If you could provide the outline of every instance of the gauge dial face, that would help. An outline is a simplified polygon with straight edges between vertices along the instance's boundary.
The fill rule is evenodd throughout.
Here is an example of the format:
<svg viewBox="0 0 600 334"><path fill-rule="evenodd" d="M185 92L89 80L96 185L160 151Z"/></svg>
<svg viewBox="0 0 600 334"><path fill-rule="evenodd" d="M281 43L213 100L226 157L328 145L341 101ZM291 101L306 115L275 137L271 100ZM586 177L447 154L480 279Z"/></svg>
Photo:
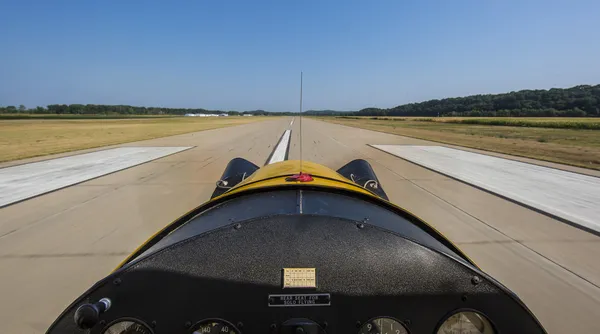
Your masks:
<svg viewBox="0 0 600 334"><path fill-rule="evenodd" d="M152 330L146 325L142 322L137 320L128 319L126 320L119 320L108 325L102 333L105 334L153 334Z"/></svg>
<svg viewBox="0 0 600 334"><path fill-rule="evenodd" d="M240 331L236 328L230 323L226 321L219 319L208 319L199 322L192 327L191 333L194 334L240 334Z"/></svg>
<svg viewBox="0 0 600 334"><path fill-rule="evenodd" d="M361 326L358 334L408 334L408 330L398 321L392 318L388 317L378 317L370 320Z"/></svg>
<svg viewBox="0 0 600 334"><path fill-rule="evenodd" d="M491 324L484 316L474 312L465 311L457 313L447 318L437 331L437 334L494 334L495 332Z"/></svg>

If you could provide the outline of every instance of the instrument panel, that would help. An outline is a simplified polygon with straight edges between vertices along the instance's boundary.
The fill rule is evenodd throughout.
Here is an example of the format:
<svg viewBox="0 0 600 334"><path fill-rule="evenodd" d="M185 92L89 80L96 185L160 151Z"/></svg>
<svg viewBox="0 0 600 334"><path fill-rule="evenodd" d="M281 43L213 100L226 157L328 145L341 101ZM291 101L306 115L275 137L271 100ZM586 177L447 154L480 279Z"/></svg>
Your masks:
<svg viewBox="0 0 600 334"><path fill-rule="evenodd" d="M296 200L297 192L281 193L256 202L261 206L253 207L248 200L239 209L229 202L227 209L236 214L233 220L229 215L220 220L218 210L210 210L210 221L199 215L185 226L169 234L162 244L99 282L72 304L49 329L48 333L131 334L194 334L211 333L228 334L251 333L332 334L336 333L377 334L459 334L544 333L538 322L511 292L481 271L444 250L423 246L436 241L420 236L411 223L401 218L379 215L364 202L352 203L344 202L340 216L353 210L365 215L359 220L335 216L332 207L336 200L326 199L330 211L309 213L312 204L321 211L324 206L306 190L303 195L304 214L286 214L286 210L296 210L296 202L289 199L279 202L286 195ZM98 324L86 331L79 328L72 322L79 306L110 298L110 308L100 315ZM264 208L274 208L278 214L264 216ZM253 211L255 216L245 216L245 210ZM377 217L386 217L382 223Z"/></svg>
<svg viewBox="0 0 600 334"><path fill-rule="evenodd" d="M488 319L482 314L472 311L459 311L446 318L439 327L436 332L438 334L495 334L496 332ZM357 334L410 334L406 323L388 316L372 318L363 324L357 323L359 327ZM187 332L191 334L241 334L242 332L231 323L222 319L205 319L193 325ZM108 325L102 330L102 334L154 334L153 330L141 320L128 318L118 320ZM290 330L281 330L280 333L327 333L323 326L308 319L300 319L287 324ZM271 325L268 330L275 332L276 326ZM285 323L282 327L286 327Z"/></svg>

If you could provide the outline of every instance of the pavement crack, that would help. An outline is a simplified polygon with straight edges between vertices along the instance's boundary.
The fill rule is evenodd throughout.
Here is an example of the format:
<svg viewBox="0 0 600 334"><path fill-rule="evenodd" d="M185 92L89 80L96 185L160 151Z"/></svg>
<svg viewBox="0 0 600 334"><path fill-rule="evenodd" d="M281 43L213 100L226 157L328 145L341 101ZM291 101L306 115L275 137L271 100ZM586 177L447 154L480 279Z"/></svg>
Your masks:
<svg viewBox="0 0 600 334"><path fill-rule="evenodd" d="M7 232L1 235L0 234L0 238L4 237L13 233L17 231L19 229L14 229L12 230Z"/></svg>
<svg viewBox="0 0 600 334"><path fill-rule="evenodd" d="M49 219L57 216L77 208L90 202L107 195L112 193L117 190L128 185L119 185L112 188L112 187L105 192L101 193L86 200L64 209L44 217L43 218L22 226L16 229L4 234L0 236L0 240L1 239L10 235L11 234L34 226Z"/></svg>
<svg viewBox="0 0 600 334"><path fill-rule="evenodd" d="M509 239L511 240L485 240L479 241L459 242L454 242L457 246L464 245L476 245L497 244L509 244L514 243L521 244L521 242L520 241Z"/></svg>
<svg viewBox="0 0 600 334"><path fill-rule="evenodd" d="M170 167L165 170L157 172L152 172L149 174L141 177L130 184L134 184L132 185L138 184L147 183L148 181L156 178L175 168L177 168L181 166L186 164L186 162L185 161L182 161L173 163L171 161L172 165Z"/></svg>

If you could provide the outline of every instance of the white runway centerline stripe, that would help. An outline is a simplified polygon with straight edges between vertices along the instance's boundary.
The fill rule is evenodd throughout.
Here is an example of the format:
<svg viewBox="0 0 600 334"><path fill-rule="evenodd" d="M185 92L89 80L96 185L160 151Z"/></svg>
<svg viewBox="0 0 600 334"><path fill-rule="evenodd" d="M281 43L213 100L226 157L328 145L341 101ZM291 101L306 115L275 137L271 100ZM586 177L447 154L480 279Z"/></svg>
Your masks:
<svg viewBox="0 0 600 334"><path fill-rule="evenodd" d="M376 148L473 185L574 223L589 229L600 232L600 178L560 170L516 161L439 146L376 145L370 145Z"/></svg>
<svg viewBox="0 0 600 334"><path fill-rule="evenodd" d="M291 134L291 130L287 129L283 134L278 144L275 148L270 158L267 163L267 165L277 162L283 161L287 159L288 148Z"/></svg>
<svg viewBox="0 0 600 334"><path fill-rule="evenodd" d="M0 207L32 197L62 188L146 162L191 148L192 147L122 147L56 159L10 167L0 169Z"/></svg>

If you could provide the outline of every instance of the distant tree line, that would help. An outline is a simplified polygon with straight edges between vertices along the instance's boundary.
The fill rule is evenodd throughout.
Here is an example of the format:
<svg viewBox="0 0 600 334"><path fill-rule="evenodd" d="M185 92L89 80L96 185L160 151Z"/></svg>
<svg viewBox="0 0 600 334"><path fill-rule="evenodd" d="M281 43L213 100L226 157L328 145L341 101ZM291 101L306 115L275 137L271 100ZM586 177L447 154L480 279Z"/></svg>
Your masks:
<svg viewBox="0 0 600 334"><path fill-rule="evenodd" d="M247 114L267 116L294 115L298 115L298 112L270 112L263 110L255 110L239 112L240 111L210 110L199 108L172 108L150 107L140 107L125 105L120 105L70 104L53 104L45 107L27 108L23 105L18 106L20 107L10 106L4 107L0 106L0 114L55 114L78 115L174 115L197 114L221 114L226 113L230 115L242 115ZM311 115L311 110L306 113Z"/></svg>
<svg viewBox="0 0 600 334"><path fill-rule="evenodd" d="M600 86L581 85L566 89L555 88L548 90L524 90L501 94L474 95L465 97L451 98L406 104L387 109L373 108L368 108L355 112L348 112L329 110L308 110L302 115L318 115L322 116L333 115L380 116L452 116L535 117L600 117ZM140 107L125 105L65 104L53 104L46 107L39 107L28 109L23 105L15 106L0 107L0 113L66 114L83 115L113 114L136 115L184 115L188 113L218 114L225 113L232 115L252 114L257 115L298 115L298 112L270 112L262 110L256 110L240 112L235 111L210 110L198 108L176 108Z"/></svg>
<svg viewBox="0 0 600 334"><path fill-rule="evenodd" d="M43 114L65 114L84 115L113 114L136 115L184 115L188 113L207 114L216 114L227 113L231 115L238 115L252 112L225 111L219 110L210 110L199 108L172 108L150 107L143 107L124 105L69 104L53 104L45 107L39 107L28 109L23 105L16 107L14 106L0 107L0 113L20 113Z"/></svg>
<svg viewBox="0 0 600 334"><path fill-rule="evenodd" d="M4 107L0 106L0 114L54 114L77 115L174 115L197 114L221 114L226 113L233 116L247 114L267 116L296 115L300 113L294 112L270 112L263 110L256 110L239 112L239 111L210 110L199 108L172 108L150 107L140 107L125 105L120 105L70 104L53 104L45 107L27 108L23 105L18 106L20 107L10 106Z"/></svg>
<svg viewBox="0 0 600 334"><path fill-rule="evenodd" d="M388 109L371 108L363 109L352 115L373 116L470 116L519 117L525 116L530 117L596 117L600 116L600 85L581 85L566 89L555 88L548 90L524 90L501 94L474 95L465 97L449 98L402 105Z"/></svg>
<svg viewBox="0 0 600 334"><path fill-rule="evenodd" d="M20 107L10 106L4 107L0 106L0 114L4 113L9 114L55 114L78 115L111 115L115 114L122 115L174 115L197 114L221 114L226 113L230 115L242 115L247 114L267 116L292 115L300 114L296 112L270 112L263 110L254 110L241 112L237 111L210 110L199 108L172 108L150 107L140 107L125 105L120 105L70 104L53 104L45 107L27 108L23 105L18 106Z"/></svg>
<svg viewBox="0 0 600 334"><path fill-rule="evenodd" d="M245 111L237 114L250 114L260 116L289 116L298 114L299 113L291 112L271 112L263 110L254 110L250 111ZM236 112L229 112L230 115Z"/></svg>

